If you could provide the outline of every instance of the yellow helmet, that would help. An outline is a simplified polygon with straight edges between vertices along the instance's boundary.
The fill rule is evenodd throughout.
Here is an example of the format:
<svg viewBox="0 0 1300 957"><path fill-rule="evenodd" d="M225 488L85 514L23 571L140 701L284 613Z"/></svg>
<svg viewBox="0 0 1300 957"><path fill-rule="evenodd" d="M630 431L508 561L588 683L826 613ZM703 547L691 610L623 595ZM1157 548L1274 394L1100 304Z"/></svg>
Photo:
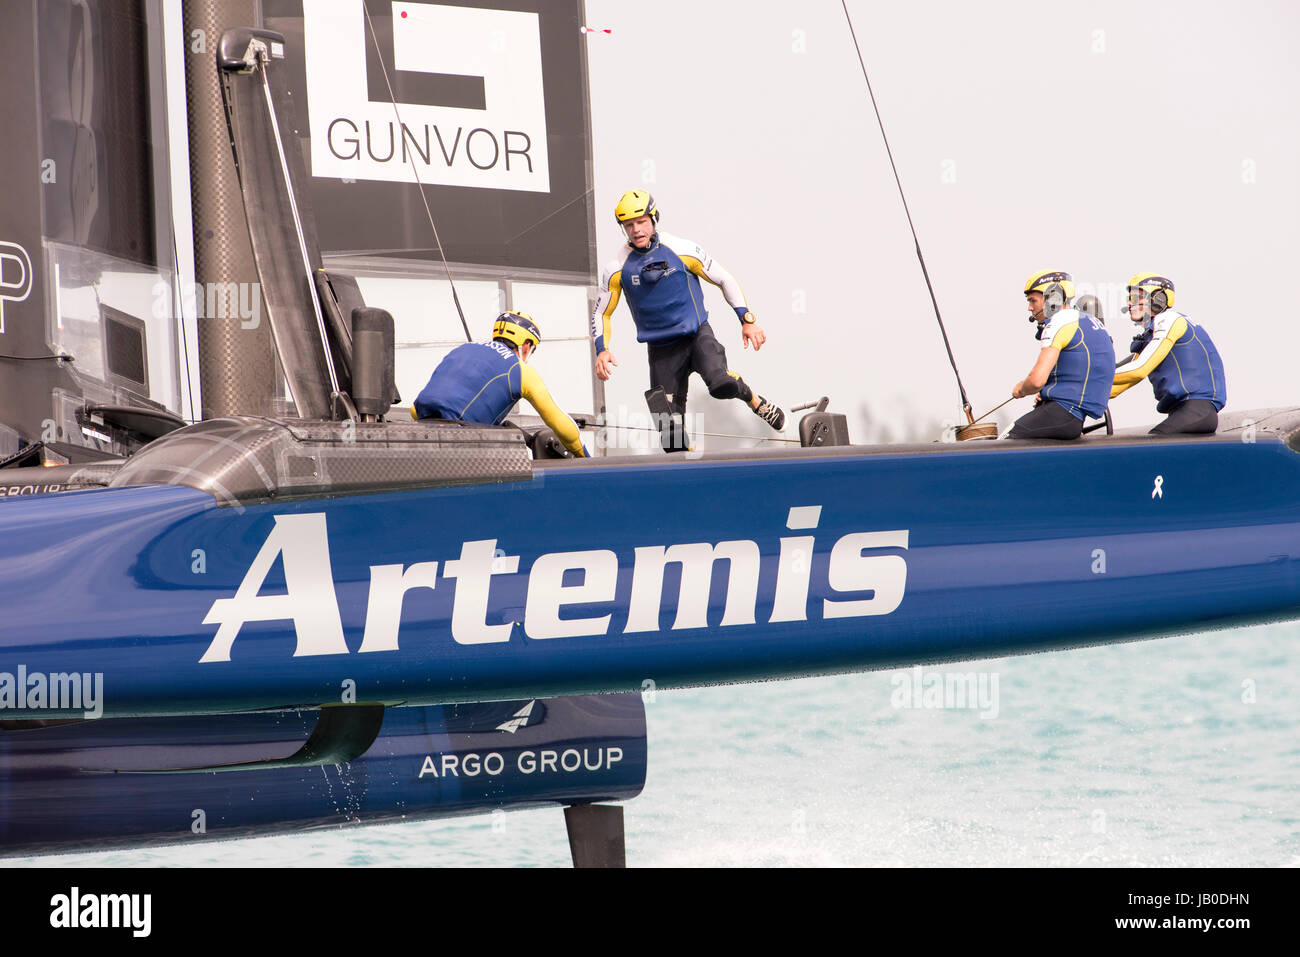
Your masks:
<svg viewBox="0 0 1300 957"><path fill-rule="evenodd" d="M653 223L657 224L659 220L659 211L651 194L646 190L633 189L624 193L616 206L615 213L617 222L621 224L645 216L651 217Z"/></svg>
<svg viewBox="0 0 1300 957"><path fill-rule="evenodd" d="M1149 301L1152 315L1156 315L1173 306L1175 297L1175 288L1173 282L1167 278L1153 273L1139 273L1130 278L1127 289L1131 298L1135 290L1139 292Z"/></svg>
<svg viewBox="0 0 1300 957"><path fill-rule="evenodd" d="M493 325L493 338L509 342L517 348L528 342L535 348L539 346L541 340L539 328L534 320L526 314L516 311L507 311L498 316Z"/></svg>
<svg viewBox="0 0 1300 957"><path fill-rule="evenodd" d="M1075 297L1075 288L1070 274L1060 270L1049 270L1032 273L1024 286L1024 292L1027 297L1032 291L1042 293L1045 297L1049 295L1051 286L1057 285L1061 287L1065 301L1068 302Z"/></svg>

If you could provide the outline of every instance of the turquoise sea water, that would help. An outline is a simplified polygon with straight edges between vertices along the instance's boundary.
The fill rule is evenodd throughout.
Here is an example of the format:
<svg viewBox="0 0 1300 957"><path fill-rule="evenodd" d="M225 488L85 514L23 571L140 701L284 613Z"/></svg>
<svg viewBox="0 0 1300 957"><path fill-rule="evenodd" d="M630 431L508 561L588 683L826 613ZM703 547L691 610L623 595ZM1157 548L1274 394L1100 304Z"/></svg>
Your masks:
<svg viewBox="0 0 1300 957"><path fill-rule="evenodd" d="M989 707L903 707L903 686L912 687L912 671L886 672L657 693L646 703L651 760L644 793L624 806L630 866L1290 866L1300 862L1300 624L1283 624L1081 650L927 667L920 674L925 688L936 674L981 673L988 693L997 674L997 715ZM9 861L6 865L161 866L570 866L561 810L541 809L450 821L319 831L298 836Z"/></svg>

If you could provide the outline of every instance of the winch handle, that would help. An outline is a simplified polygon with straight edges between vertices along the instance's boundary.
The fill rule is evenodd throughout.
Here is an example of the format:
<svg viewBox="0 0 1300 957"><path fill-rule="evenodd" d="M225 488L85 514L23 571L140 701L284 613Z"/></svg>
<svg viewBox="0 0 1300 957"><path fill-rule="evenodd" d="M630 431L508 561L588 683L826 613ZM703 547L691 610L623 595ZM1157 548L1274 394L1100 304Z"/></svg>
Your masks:
<svg viewBox="0 0 1300 957"><path fill-rule="evenodd" d="M828 396L822 396L819 400L801 405L792 407L790 411L796 412L814 408L816 412L825 412L828 407L829 401Z"/></svg>

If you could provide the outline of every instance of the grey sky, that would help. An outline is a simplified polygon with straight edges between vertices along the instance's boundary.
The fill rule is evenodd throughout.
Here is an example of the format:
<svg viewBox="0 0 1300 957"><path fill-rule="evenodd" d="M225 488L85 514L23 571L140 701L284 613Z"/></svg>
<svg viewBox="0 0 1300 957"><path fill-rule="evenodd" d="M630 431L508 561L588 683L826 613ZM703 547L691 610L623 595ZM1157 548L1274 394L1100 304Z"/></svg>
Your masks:
<svg viewBox="0 0 1300 957"><path fill-rule="evenodd" d="M964 382L977 415L1005 399L1037 354L1020 289L1035 269L1064 268L1110 297L1107 321L1118 350L1125 353L1132 325L1112 305L1127 278L1136 271L1161 271L1177 283L1177 307L1209 330L1225 359L1231 410L1300 403L1293 367L1300 352L1300 327L1285 315L1299 258L1300 60L1300 7L1286 3L1095 2L1070 4L849 3L851 13ZM759 355L742 350L737 324L716 289L707 302L731 363L757 390L787 407L829 392L833 407L848 413L856 442L868 437L858 412L868 402L879 424L956 419L960 405L840 2L773 3L587 0L588 25L614 31L589 37L599 255L605 263L622 242L611 211L623 189L644 186L654 192L666 230L694 239L737 276L770 340ZM621 365L607 389L607 404L641 411L649 374L625 304L615 316L613 350ZM1117 427L1158 421L1149 386L1142 383L1113 403ZM691 411L718 410L696 378ZM1022 399L1004 409L1006 422L1030 408Z"/></svg>

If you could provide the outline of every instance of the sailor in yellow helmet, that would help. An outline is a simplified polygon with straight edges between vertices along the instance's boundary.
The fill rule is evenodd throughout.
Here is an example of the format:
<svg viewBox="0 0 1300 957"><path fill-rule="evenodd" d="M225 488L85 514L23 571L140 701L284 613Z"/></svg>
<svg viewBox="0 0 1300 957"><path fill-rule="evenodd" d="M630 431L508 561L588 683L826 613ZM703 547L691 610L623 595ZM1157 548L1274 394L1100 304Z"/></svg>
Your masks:
<svg viewBox="0 0 1300 957"><path fill-rule="evenodd" d="M1112 399L1145 378L1150 378L1157 403L1157 411L1169 416L1151 430L1150 434L1203 434L1216 432L1219 412L1226 402L1226 386L1222 361L1207 332L1173 307L1176 288L1171 280L1155 273L1138 273L1130 279L1128 285L1130 319L1139 326L1130 347L1131 355L1117 368L1111 395Z"/></svg>
<svg viewBox="0 0 1300 957"><path fill-rule="evenodd" d="M418 420L439 419L499 425L519 399L527 399L568 450L576 457L589 457L575 422L556 405L539 374L527 363L541 343L540 331L535 321L524 312L508 311L499 315L493 324L493 339L488 343L463 343L442 359L412 407L412 416Z"/></svg>
<svg viewBox="0 0 1300 957"><path fill-rule="evenodd" d="M1017 420L1007 437L1013 439L1075 439L1080 437L1085 417L1100 418L1104 416L1115 368L1114 348L1102 322L1093 315L1069 307L1076 293L1072 277L1061 269L1032 273L1024 288L1030 321L1035 322L1039 353L1031 372L1013 387L1013 397L1018 398L1036 393L1040 396L1034 409Z"/></svg>
<svg viewBox="0 0 1300 957"><path fill-rule="evenodd" d="M740 376L728 368L725 350L709 326L700 278L718 286L740 322L743 345L758 350L766 341L735 278L694 242L657 231L659 209L649 191L634 189L622 194L614 212L628 239L617 260L607 265L590 325L597 355L595 370L598 377L608 381L618 363L611 351L611 317L623 293L637 328L637 340L648 344L651 390L645 395L660 428L664 451L682 451L689 447L683 426L690 372L698 372L715 399L741 399L774 430L783 430L785 417L781 409L753 391Z"/></svg>

